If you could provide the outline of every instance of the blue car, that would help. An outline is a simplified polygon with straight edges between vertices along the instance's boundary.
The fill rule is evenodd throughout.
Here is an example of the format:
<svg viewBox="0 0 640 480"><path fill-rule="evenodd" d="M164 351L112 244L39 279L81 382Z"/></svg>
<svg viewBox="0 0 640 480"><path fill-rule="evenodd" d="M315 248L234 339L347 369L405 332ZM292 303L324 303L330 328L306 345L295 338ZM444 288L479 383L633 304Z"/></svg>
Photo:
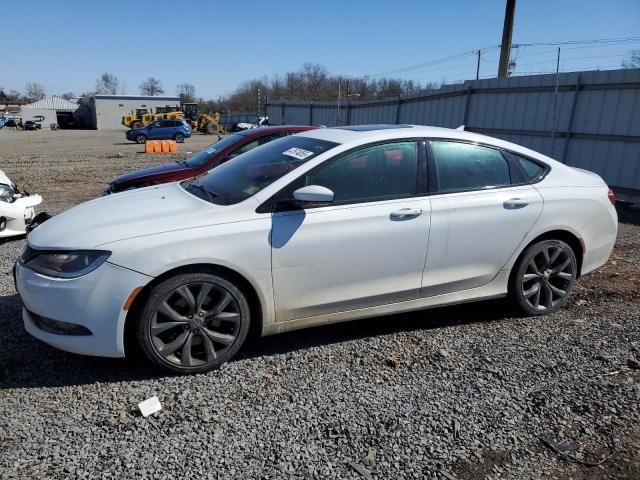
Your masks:
<svg viewBox="0 0 640 480"><path fill-rule="evenodd" d="M127 140L134 141L139 144L144 144L146 140L168 140L172 139L179 143L184 142L184 139L191 136L191 129L188 123L183 120L155 120L140 128L131 129L126 132L126 136Z"/></svg>

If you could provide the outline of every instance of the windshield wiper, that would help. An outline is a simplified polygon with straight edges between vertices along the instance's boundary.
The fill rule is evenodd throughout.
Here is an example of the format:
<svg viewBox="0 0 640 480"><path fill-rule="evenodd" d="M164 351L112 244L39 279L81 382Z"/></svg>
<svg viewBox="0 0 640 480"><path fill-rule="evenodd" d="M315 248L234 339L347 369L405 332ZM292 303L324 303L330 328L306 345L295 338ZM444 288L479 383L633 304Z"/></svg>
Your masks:
<svg viewBox="0 0 640 480"><path fill-rule="evenodd" d="M203 192L208 198L211 203L214 203L214 199L218 196L216 193L209 190L198 184L194 183L189 183L188 186L189 190L194 189Z"/></svg>

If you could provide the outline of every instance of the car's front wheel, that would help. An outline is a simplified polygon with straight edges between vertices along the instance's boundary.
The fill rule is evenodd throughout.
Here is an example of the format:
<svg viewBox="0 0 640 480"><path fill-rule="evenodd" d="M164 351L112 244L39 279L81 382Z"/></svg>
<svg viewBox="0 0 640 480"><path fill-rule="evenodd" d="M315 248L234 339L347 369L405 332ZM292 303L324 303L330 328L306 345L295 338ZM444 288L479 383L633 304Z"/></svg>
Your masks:
<svg viewBox="0 0 640 480"><path fill-rule="evenodd" d="M180 133L176 133L174 138L177 143L183 143L185 138L184 134Z"/></svg>
<svg viewBox="0 0 640 480"><path fill-rule="evenodd" d="M136 143L140 144L144 144L146 141L146 136L142 134L140 134L135 137L135 139Z"/></svg>
<svg viewBox="0 0 640 480"><path fill-rule="evenodd" d="M572 248L564 242L559 240L545 240L529 246L521 256L513 271L510 284L510 295L513 302L518 309L526 315L541 315L554 312L566 302L577 276L578 266L576 257Z"/></svg>
<svg viewBox="0 0 640 480"><path fill-rule="evenodd" d="M137 337L142 350L152 363L168 371L181 374L201 373L217 368L228 360L239 350L249 331L250 314L248 302L243 292L232 283L221 277L208 273L189 273L175 276L155 286L150 293L137 325Z"/></svg>

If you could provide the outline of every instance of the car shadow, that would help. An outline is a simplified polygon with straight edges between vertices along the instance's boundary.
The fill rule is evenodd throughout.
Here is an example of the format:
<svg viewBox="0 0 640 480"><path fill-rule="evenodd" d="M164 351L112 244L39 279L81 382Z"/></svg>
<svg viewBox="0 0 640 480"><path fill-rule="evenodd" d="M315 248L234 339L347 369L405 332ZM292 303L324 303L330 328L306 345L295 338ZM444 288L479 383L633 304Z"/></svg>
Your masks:
<svg viewBox="0 0 640 480"><path fill-rule="evenodd" d="M4 332L11 332L0 345L0 390L10 388L27 389L32 388L74 386L98 383L113 383L148 380L172 376L153 368L138 351L124 359L119 359L83 356L65 352L49 346L32 337L24 330L21 317L22 304L17 294L0 297L0 325ZM232 362L293 352L311 347L336 344L368 337L382 336L406 331L427 330L466 324L500 320L508 317L508 311L500 300L483 302L359 320L302 330L261 338L252 337L248 340Z"/></svg>
<svg viewBox="0 0 640 480"><path fill-rule="evenodd" d="M249 358L276 355L314 347L404 332L425 331L454 326L503 320L513 316L505 300L491 300L444 307L433 308L405 313L368 318L299 330L266 337L252 337L231 362Z"/></svg>
<svg viewBox="0 0 640 480"><path fill-rule="evenodd" d="M20 234L22 235L17 235L9 237L0 238L0 245L7 243L23 240L27 238L27 234Z"/></svg>
<svg viewBox="0 0 640 480"><path fill-rule="evenodd" d="M618 214L618 218L620 223L625 223L635 225L640 225L640 204L631 204L620 202L616 203L616 209Z"/></svg>

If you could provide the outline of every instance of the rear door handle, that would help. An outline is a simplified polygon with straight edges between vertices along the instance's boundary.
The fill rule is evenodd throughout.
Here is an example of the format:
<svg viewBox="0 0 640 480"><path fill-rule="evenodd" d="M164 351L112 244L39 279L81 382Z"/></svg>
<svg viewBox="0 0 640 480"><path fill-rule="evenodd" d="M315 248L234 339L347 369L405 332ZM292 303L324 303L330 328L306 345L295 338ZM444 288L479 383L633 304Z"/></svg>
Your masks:
<svg viewBox="0 0 640 480"><path fill-rule="evenodd" d="M423 210L418 208L406 208L402 209L392 212L389 216L393 219L397 219L417 217L423 213Z"/></svg>
<svg viewBox="0 0 640 480"><path fill-rule="evenodd" d="M530 203L526 201L526 200L518 198L513 198L503 202L503 205L505 209L520 209L525 207Z"/></svg>

